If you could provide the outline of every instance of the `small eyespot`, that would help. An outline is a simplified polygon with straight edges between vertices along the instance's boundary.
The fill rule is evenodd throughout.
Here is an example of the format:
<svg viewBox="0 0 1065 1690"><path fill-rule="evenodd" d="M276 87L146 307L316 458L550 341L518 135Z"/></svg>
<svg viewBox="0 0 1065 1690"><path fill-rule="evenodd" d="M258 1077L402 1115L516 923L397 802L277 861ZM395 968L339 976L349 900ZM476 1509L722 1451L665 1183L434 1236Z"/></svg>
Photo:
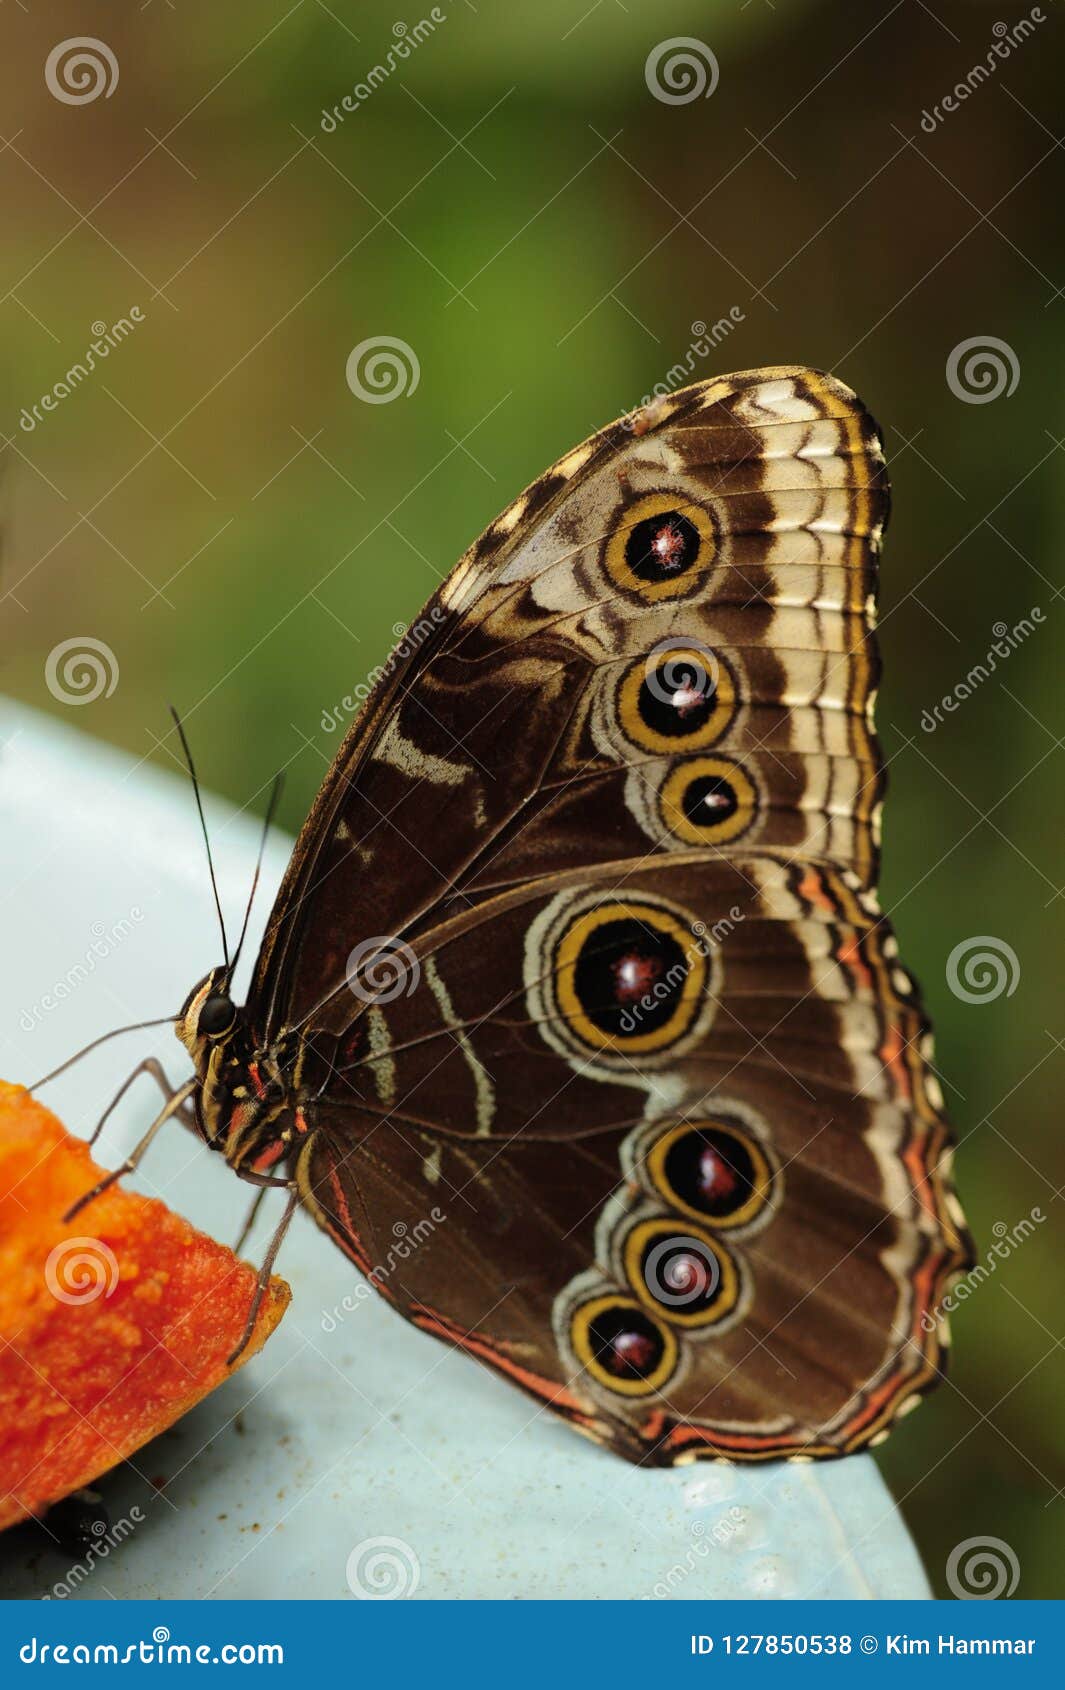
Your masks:
<svg viewBox="0 0 1065 1690"><path fill-rule="evenodd" d="M700 1219L718 1231L748 1226L766 1210L773 1194L775 1175L763 1147L751 1134L728 1122L710 1119L677 1124L656 1141L648 1155L647 1172L657 1192L681 1213Z"/></svg>
<svg viewBox="0 0 1065 1690"><path fill-rule="evenodd" d="M739 1264L728 1249L705 1230L679 1226L674 1219L664 1217L637 1223L624 1239L623 1254L626 1278L639 1299L660 1312L665 1319L685 1327L703 1327L722 1324L738 1309L743 1285Z"/></svg>
<svg viewBox="0 0 1065 1690"><path fill-rule="evenodd" d="M662 822L674 836L689 843L702 845L727 843L739 837L751 825L757 806L757 794L753 781L742 767L728 759L709 757L687 760L675 766L663 782L659 797Z"/></svg>
<svg viewBox="0 0 1065 1690"><path fill-rule="evenodd" d="M704 508L673 493L656 492L642 496L620 508L604 552L604 566L616 586L645 601L685 597L696 588L706 566L712 561L718 547L712 518Z"/></svg>
<svg viewBox="0 0 1065 1690"><path fill-rule="evenodd" d="M630 742L652 751L672 753L704 749L715 743L725 730L735 710L735 687L730 672L717 655L694 646L670 645L633 664L618 684L617 713L622 731Z"/></svg>
<svg viewBox="0 0 1065 1690"><path fill-rule="evenodd" d="M620 1395L646 1396L664 1387L675 1370L678 1357L677 1339L667 1326L633 1298L611 1293L596 1297L578 1307L573 1316L571 1334L575 1355L593 1381Z"/></svg>

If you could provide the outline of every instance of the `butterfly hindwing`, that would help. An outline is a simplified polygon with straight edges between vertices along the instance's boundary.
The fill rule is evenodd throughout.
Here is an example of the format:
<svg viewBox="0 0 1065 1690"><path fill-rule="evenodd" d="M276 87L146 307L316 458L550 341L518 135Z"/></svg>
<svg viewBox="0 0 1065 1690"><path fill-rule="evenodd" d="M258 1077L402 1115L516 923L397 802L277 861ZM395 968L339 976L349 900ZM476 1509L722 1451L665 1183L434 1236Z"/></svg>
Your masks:
<svg viewBox="0 0 1065 1690"><path fill-rule="evenodd" d="M545 1398L564 1392L570 1416L636 1459L668 1460L697 1447L754 1458L787 1453L843 1453L869 1439L936 1376L942 1345L931 1309L965 1248L947 1177L947 1138L927 1057L928 1028L875 905L850 873L752 855L738 862L637 863L506 893L413 944L417 970L430 987L377 1008L386 1034L347 1067L305 1169L307 1195L341 1237L365 1214L370 1230L350 1253L387 1269L381 1288L415 1322L460 1343ZM660 1359L655 1369L613 1357L596 1312L623 1323L615 1337ZM397 1261L392 1227L438 1211L444 1219Z"/></svg>

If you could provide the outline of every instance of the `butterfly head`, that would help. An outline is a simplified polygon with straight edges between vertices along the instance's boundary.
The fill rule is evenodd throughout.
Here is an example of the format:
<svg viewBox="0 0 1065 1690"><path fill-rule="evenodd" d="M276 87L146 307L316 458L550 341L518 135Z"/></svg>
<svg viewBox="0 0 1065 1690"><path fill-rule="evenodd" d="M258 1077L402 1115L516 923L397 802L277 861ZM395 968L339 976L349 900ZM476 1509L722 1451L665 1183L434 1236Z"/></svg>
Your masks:
<svg viewBox="0 0 1065 1690"><path fill-rule="evenodd" d="M229 970L223 964L211 970L192 990L185 1002L175 1024L175 1031L193 1059L198 1072L202 1072L212 1051L228 1043L238 1023L239 1011L229 993Z"/></svg>

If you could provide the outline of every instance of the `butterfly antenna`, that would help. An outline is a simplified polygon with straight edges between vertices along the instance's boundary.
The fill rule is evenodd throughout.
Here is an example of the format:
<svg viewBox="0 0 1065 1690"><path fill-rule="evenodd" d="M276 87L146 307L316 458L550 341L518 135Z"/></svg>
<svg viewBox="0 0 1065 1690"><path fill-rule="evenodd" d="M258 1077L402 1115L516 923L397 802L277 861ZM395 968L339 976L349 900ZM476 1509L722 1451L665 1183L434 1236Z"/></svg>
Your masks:
<svg viewBox="0 0 1065 1690"><path fill-rule="evenodd" d="M65 1061L61 1065L44 1076L27 1089L32 1093L48 1082L58 1077L91 1051L113 1038L130 1031L147 1029L172 1023L177 1019L177 1015L168 1015L163 1017L137 1023L115 1029L93 1040Z"/></svg>
<svg viewBox="0 0 1065 1690"><path fill-rule="evenodd" d="M247 932L250 915L259 880L268 835L284 783L283 770L275 776L265 816L253 878L237 946L229 972L230 979L237 967Z"/></svg>
<svg viewBox="0 0 1065 1690"><path fill-rule="evenodd" d="M182 722L175 707L170 705L170 711L179 735L188 770L192 783L205 845L210 877L221 933L224 965L228 973L230 966L227 937L199 785L191 752Z"/></svg>

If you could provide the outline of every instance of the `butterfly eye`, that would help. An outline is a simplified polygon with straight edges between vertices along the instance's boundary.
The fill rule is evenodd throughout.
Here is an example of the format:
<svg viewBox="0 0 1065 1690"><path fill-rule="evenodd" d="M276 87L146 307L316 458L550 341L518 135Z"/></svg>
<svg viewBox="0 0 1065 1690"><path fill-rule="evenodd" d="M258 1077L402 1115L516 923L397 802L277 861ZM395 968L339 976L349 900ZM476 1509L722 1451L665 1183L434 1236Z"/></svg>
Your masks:
<svg viewBox="0 0 1065 1690"><path fill-rule="evenodd" d="M655 1189L678 1211L705 1221L717 1230L746 1226L766 1210L773 1192L774 1175L766 1154L751 1135L723 1122L705 1121L677 1125L657 1141L648 1155L647 1170Z"/></svg>
<svg viewBox="0 0 1065 1690"><path fill-rule="evenodd" d="M738 838L751 825L757 806L757 793L751 778L741 766L727 759L708 757L693 759L674 767L661 787L659 803L663 823L675 837L692 844L721 844Z"/></svg>
<svg viewBox="0 0 1065 1690"><path fill-rule="evenodd" d="M679 1228L674 1220L663 1218L637 1223L626 1236L622 1252L626 1278L640 1300L660 1310L672 1322L689 1327L719 1325L737 1310L741 1297L742 1281L738 1263L725 1246L705 1231Z"/></svg>
<svg viewBox="0 0 1065 1690"><path fill-rule="evenodd" d="M200 1011L197 1022L197 1030L209 1037L218 1037L229 1031L236 1017L236 1007L227 994L213 993L207 997Z"/></svg>
<svg viewBox="0 0 1065 1690"><path fill-rule="evenodd" d="M697 588L702 575L716 554L717 542L712 519L706 510L682 497L658 492L642 496L622 507L616 518L616 526L607 543L604 558L606 571L616 585L644 601L685 597Z"/></svg>
<svg viewBox="0 0 1065 1690"><path fill-rule="evenodd" d="M676 1369L678 1350L676 1337L667 1327L633 1299L612 1293L593 1298L576 1309L572 1320L571 1337L577 1359L595 1382L623 1395L644 1396L662 1388Z"/></svg>

